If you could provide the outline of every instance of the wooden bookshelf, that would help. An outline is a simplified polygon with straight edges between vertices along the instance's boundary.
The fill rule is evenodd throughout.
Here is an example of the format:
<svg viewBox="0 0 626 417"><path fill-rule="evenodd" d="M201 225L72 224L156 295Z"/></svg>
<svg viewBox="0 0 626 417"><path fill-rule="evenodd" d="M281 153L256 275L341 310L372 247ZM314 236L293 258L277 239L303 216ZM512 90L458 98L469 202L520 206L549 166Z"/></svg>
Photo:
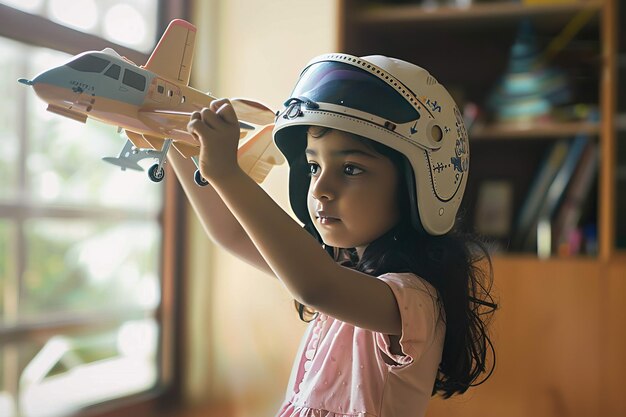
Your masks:
<svg viewBox="0 0 626 417"><path fill-rule="evenodd" d="M555 1L540 5L527 5L523 2L485 1L463 8L445 6L427 9L418 3L342 0L339 11L340 51L356 55L384 54L424 66L462 102L484 103L489 90L505 70L518 21L531 19L547 45L574 17L587 14L584 27L572 37L576 46L590 47L587 54L567 53L567 48L554 59L587 79L579 92L586 103L596 107L601 115L598 122L560 122L507 125L477 121L470 129L472 159L468 189L472 189L471 179L488 177L496 159L501 161L501 153L510 147L508 159L499 163L499 171L491 174L496 178L509 175L528 187L537 171L540 153L558 140L582 134L590 136L598 146L600 159L594 191L588 195L588 204L593 205L598 237L598 254L540 259L532 252L502 252L494 256L494 291L502 306L493 323L498 359L495 375L487 383L457 401L433 401L427 416L473 416L496 415L545 417L559 415L582 417L593 415L626 415L626 404L620 386L626 367L626 333L620 330L626 317L626 251L617 249L615 231L620 213L616 213L617 195L626 191L618 188L617 146L616 131L624 129L624 107L616 115L618 38L624 39L625 13L618 14L618 6L626 8L626 4L617 0ZM516 163L514 172L506 172L508 161ZM624 62L623 44L619 61Z"/></svg>
<svg viewBox="0 0 626 417"><path fill-rule="evenodd" d="M612 0L585 0L559 1L527 5L523 2L497 1L476 3L467 7L422 7L419 2L398 4L371 1L367 3L345 0L342 4L339 35L342 50L357 55L381 53L414 62L427 68L434 76L454 93L461 89L461 98L477 103L484 103L488 92L506 69L508 57L518 23L527 18L535 24L538 37L545 40L545 47L574 19L582 18L582 29L571 36L581 44L594 44L583 57L580 66L586 71L587 83L579 88L586 93L586 103L597 107L603 116L599 123L586 121L503 124L476 123L470 130L470 139L476 143L485 140L552 140L584 134L597 138L602 155L613 155L615 148L615 132L609 127L614 125L615 99L615 76L611 68L615 65L617 53L615 43L616 21L616 2ZM615 193L613 184L615 177L615 164L607 160L600 165L596 214L599 239L599 257L609 259L614 252L615 238L612 228L614 222ZM569 55L569 70L575 72L577 63ZM534 172L528 171L522 175L531 177Z"/></svg>
<svg viewBox="0 0 626 417"><path fill-rule="evenodd" d="M597 136L600 132L600 124L591 122L551 122L547 123L532 123L508 124L504 123L494 124L479 124L472 126L469 133L471 140L503 139L501 140L514 139L545 138L554 138L569 137L578 134L584 134L592 136Z"/></svg>

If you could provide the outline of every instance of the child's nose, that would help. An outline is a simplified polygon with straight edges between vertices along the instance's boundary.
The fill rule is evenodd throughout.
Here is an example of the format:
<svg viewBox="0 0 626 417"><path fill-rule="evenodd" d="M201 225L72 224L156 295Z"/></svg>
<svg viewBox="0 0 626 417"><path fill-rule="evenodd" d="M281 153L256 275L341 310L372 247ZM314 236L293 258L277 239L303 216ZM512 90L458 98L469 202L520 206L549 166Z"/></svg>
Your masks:
<svg viewBox="0 0 626 417"><path fill-rule="evenodd" d="M325 199L330 200L335 199L335 187L333 184L332 178L328 174L322 173L317 177L312 179L310 186L310 194L317 200Z"/></svg>

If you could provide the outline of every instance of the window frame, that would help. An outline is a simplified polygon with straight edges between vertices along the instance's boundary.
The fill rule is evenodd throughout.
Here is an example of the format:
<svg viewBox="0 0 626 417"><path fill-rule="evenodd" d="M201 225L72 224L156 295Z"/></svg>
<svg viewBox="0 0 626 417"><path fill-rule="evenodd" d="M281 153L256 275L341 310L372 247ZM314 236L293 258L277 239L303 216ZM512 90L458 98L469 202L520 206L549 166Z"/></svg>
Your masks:
<svg viewBox="0 0 626 417"><path fill-rule="evenodd" d="M161 225L162 235L160 273L162 294L162 300L154 315L161 327L159 346L159 384L156 389L95 405L80 412L77 416L118 417L131 417L153 416L182 405L183 397L182 389L183 373L182 353L185 349L184 306L186 272L185 257L187 240L186 227L186 197L170 166L166 165L167 174L164 183L163 207L157 216ZM30 45L52 49L74 55L89 50L100 50L109 46L136 63L145 63L149 55L98 37L63 26L40 16L33 15L0 3L0 36ZM8 327L0 323L0 335L7 340L16 341L54 334L60 331L75 331L85 328L106 328L119 323L120 318L110 315L105 316L55 316L46 322L40 321ZM19 202L13 205L4 205L3 214L10 218L19 216L27 218L35 210L37 217L49 215L53 217L94 218L94 209L67 209L47 207L28 207ZM162 34L170 21L175 18L189 19L190 0L159 1L157 36ZM124 219L141 218L141 213L129 214L125 211ZM23 234L19 234L17 245L25 245ZM28 28L38 28L34 32ZM19 258L18 263L25 262Z"/></svg>

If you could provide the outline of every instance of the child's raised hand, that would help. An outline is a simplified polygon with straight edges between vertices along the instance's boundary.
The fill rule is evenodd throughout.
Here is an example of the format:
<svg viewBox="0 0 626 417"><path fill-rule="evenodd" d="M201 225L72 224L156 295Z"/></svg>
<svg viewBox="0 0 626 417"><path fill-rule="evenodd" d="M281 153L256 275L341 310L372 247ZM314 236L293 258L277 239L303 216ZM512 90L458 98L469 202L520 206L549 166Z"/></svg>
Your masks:
<svg viewBox="0 0 626 417"><path fill-rule="evenodd" d="M237 116L229 100L224 98L211 102L210 107L204 108L199 112L193 112L187 127L189 133L200 142L199 167L202 176L209 181L220 177L228 175L238 169L237 156L240 129Z"/></svg>

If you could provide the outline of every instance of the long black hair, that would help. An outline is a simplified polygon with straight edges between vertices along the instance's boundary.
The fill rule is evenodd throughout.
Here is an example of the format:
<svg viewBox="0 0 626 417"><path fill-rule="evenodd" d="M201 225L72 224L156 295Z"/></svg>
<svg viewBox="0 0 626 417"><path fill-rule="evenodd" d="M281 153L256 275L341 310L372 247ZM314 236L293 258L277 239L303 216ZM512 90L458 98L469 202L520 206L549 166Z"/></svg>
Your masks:
<svg viewBox="0 0 626 417"><path fill-rule="evenodd" d="M390 273L410 272L429 282L438 291L438 302L444 313L446 332L442 357L432 394L448 398L455 394L462 394L471 386L480 385L490 377L495 367L495 351L486 327L497 307L490 293L493 280L491 260L487 247L477 236L455 229L441 236L434 236L413 227L410 221L412 209L408 193L407 170L407 160L402 154L382 144L354 135L361 141L392 161L398 170L398 205L401 212L399 223L385 234L369 244L359 260L354 248L340 249L324 245L326 250L335 260L364 273L374 276ZM302 321L310 321L316 312L295 301L296 308ZM311 222L307 222L303 227L323 245L322 239ZM315 137L322 137L329 129L318 128L308 130ZM476 382L481 375L486 373L485 377Z"/></svg>

